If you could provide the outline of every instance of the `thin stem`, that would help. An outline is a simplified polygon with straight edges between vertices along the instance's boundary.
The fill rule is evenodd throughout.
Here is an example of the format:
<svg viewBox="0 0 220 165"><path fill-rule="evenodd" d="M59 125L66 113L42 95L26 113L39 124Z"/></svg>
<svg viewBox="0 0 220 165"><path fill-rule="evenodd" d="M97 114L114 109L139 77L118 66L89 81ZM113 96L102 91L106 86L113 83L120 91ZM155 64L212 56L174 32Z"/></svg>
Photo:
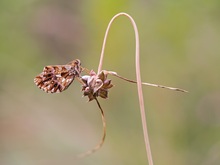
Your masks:
<svg viewBox="0 0 220 165"><path fill-rule="evenodd" d="M143 131L145 144L147 154L149 163L149 165L153 165L153 160L150 145L148 132L147 127L146 117L145 112L144 101L142 89L142 84L140 70L140 64L139 41L139 37L138 30L136 24L132 18L132 17L128 15L129 18L133 26L135 33L136 48L135 52L136 56L136 72L137 86L139 99L140 109L141 116L142 122Z"/></svg>
<svg viewBox="0 0 220 165"><path fill-rule="evenodd" d="M100 110L101 115L102 119L103 129L103 135L101 140L93 149L89 150L86 152L79 155L77 156L80 158L82 158L88 156L92 154L101 148L105 140L106 134L106 122L104 112L97 98L95 98L97 104Z"/></svg>
<svg viewBox="0 0 220 165"><path fill-rule="evenodd" d="M185 92L189 92L183 89L171 87L162 85L149 83L143 82L140 84L144 85L156 87L163 88L176 91ZM117 74L116 75L114 71L114 74L111 74L119 78L132 83L137 83L137 82L123 77ZM112 73L110 72L109 72L110 74Z"/></svg>
<svg viewBox="0 0 220 165"><path fill-rule="evenodd" d="M100 73L100 72L102 69L103 60L104 56L105 47L109 31L112 23L115 19L116 18L120 16L121 15L128 15L125 13L119 13L115 15L110 21L107 27L104 38L101 52L99 65L98 68L98 72L96 73Z"/></svg>
<svg viewBox="0 0 220 165"><path fill-rule="evenodd" d="M131 22L133 26L135 34L136 47L135 51L136 57L136 73L137 85L139 102L140 108L141 118L143 130L145 145L147 155L148 159L149 165L153 165L153 160L151 152L149 139L148 135L147 124L146 120L144 102L142 88L140 70L140 65L139 46L139 36L137 27L132 17L126 13L119 13L114 16L109 23L105 34L102 48L100 60L98 68L98 72L99 74L102 69L103 60L104 56L104 53L106 42L110 27L112 23L115 19L116 18L123 15L127 17Z"/></svg>

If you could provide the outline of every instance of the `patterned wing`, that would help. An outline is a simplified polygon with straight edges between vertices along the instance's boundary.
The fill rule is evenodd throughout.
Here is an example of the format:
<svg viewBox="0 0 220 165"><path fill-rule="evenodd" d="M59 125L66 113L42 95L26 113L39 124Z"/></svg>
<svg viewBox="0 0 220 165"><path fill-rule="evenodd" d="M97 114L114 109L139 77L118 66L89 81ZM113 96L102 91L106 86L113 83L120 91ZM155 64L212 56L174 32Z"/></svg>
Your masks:
<svg viewBox="0 0 220 165"><path fill-rule="evenodd" d="M34 82L39 88L48 93L59 93L63 91L69 87L69 86L73 81L75 77L75 76L79 76L80 72L81 72L80 67L80 62L79 60L75 60L65 65L60 65L48 66L44 67L43 72L39 74L39 75L35 77Z"/></svg>

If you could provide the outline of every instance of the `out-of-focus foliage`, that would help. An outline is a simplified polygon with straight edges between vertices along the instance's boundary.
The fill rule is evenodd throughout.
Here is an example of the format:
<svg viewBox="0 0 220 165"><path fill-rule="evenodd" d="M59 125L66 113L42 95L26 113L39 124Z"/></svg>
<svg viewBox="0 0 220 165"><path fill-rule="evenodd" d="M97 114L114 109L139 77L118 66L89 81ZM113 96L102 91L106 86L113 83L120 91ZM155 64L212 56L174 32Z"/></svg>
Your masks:
<svg viewBox="0 0 220 165"><path fill-rule="evenodd" d="M140 39L142 80L149 82L184 88L191 91L187 94L149 87L144 87L147 120L153 157L155 164L166 165L174 164L183 165L219 165L220 161L220 66L220 0L195 0L123 1L104 0L106 1L36 0L29 1L25 0L14 1L10 0L0 0L0 73L1 77L0 86L0 165L34 165L65 164L94 165L101 164L110 165L114 164L139 165L148 163L145 152L137 96L136 86L112 77L114 88L110 90L109 99L100 101L106 114L107 122L107 137L103 148L93 155L77 162L72 157L93 147L100 140L102 132L101 118L95 102L87 103L86 99L81 97L81 88L79 82L74 82L68 90L59 94L47 94L38 89L33 82L33 78L40 73L45 65L64 64L76 58L80 58L84 67L97 70L102 42L107 25L111 18L119 12L127 12L135 19L139 29ZM132 27L126 18L121 17L113 24L107 43L104 62L104 69L113 70L128 78L135 79L134 64L134 36Z"/></svg>

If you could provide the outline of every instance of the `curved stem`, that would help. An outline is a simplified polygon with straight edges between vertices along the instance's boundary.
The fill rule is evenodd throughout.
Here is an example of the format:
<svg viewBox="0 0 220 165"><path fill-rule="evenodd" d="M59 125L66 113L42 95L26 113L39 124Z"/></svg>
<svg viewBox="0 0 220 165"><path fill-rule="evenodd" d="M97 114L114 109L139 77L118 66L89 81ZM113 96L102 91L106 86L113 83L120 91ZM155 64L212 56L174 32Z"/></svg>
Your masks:
<svg viewBox="0 0 220 165"><path fill-rule="evenodd" d="M92 149L86 152L79 155L77 156L80 158L84 158L82 157L88 156L92 154L101 148L105 140L106 134L106 122L103 109L102 108L97 98L95 98L97 104L100 110L102 119L103 127L103 135L101 140L100 143L99 143Z"/></svg>
<svg viewBox="0 0 220 165"><path fill-rule="evenodd" d="M144 102L142 88L141 81L140 68L140 64L139 45L139 36L137 27L132 17L126 13L118 13L112 18L107 27L104 39L101 53L100 62L98 68L98 73L101 71L102 67L103 60L104 56L104 52L107 38L110 27L113 21L118 17L123 15L127 17L131 22L133 26L135 34L136 47L135 51L136 57L136 73L137 85L139 101L141 117L142 124L144 137L145 145L146 150L148 159L149 165L153 165L153 161L151 152L149 139L148 135L147 124L146 120Z"/></svg>
<svg viewBox="0 0 220 165"><path fill-rule="evenodd" d="M115 15L110 21L107 27L104 38L101 52L99 65L98 68L98 72L96 73L99 73L102 69L103 60L104 56L104 53L106 42L110 28L112 23L115 19L116 18L120 16L121 15L128 15L125 13L119 13Z"/></svg>

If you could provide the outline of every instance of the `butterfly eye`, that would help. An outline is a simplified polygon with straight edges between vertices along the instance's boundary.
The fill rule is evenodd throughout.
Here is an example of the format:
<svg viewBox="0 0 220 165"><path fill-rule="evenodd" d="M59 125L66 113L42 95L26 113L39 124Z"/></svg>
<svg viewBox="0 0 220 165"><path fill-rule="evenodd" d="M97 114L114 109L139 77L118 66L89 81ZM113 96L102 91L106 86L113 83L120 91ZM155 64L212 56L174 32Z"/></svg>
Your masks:
<svg viewBox="0 0 220 165"><path fill-rule="evenodd" d="M81 65L81 64L80 60L76 59L75 62L76 65Z"/></svg>

